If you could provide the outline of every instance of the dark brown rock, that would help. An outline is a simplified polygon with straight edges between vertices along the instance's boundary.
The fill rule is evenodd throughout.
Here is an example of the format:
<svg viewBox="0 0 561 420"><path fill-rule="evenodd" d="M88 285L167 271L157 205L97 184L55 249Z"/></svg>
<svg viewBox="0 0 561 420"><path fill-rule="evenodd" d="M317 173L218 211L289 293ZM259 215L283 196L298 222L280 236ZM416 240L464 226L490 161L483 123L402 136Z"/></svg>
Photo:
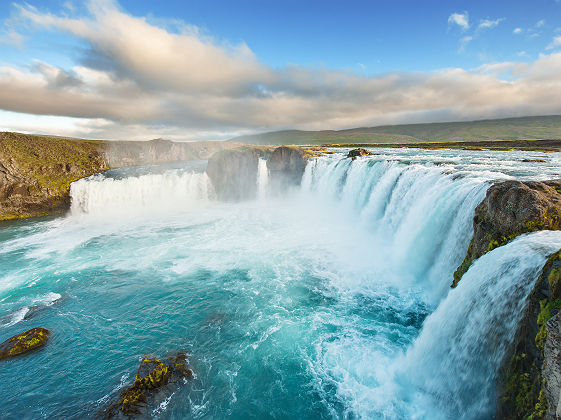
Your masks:
<svg viewBox="0 0 561 420"><path fill-rule="evenodd" d="M353 160L359 157L365 156L372 155L372 153L362 148L358 148L350 151L349 152L347 156L347 158L352 158Z"/></svg>
<svg viewBox="0 0 561 420"><path fill-rule="evenodd" d="M473 261L489 251L506 243L522 233L540 230L561 230L561 179L541 182L529 181L508 181L497 183L490 187L484 200L476 208L473 222L474 232L466 257L455 273L452 287L456 286Z"/></svg>
<svg viewBox="0 0 561 420"><path fill-rule="evenodd" d="M34 328L12 337L0 344L0 359L17 356L42 347L47 343L48 338L50 331L44 328Z"/></svg>

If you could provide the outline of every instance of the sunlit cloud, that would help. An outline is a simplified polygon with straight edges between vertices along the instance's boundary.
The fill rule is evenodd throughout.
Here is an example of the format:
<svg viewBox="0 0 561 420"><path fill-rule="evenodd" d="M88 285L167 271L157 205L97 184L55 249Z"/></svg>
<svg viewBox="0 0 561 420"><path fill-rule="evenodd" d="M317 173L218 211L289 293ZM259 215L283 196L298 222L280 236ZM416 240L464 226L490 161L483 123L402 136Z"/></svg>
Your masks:
<svg viewBox="0 0 561 420"><path fill-rule="evenodd" d="M3 129L23 130L28 120L30 129L48 129L55 126L47 122L57 121L66 124L64 134L96 138L122 138L131 139L163 137L179 140L198 139L223 139L236 134L288 128L313 129L336 129L379 124L443 120L452 120L561 113L561 104L557 99L561 94L561 53L543 54L531 63L500 63L471 70L451 68L428 72L398 72L370 75L358 71L292 66L273 68L267 65L244 43L233 45L200 33L196 27L185 24L175 31L163 24L128 14L111 1L91 2L86 16L74 16L67 10L63 16L42 12L27 5L19 6L17 19L33 26L63 32L89 46L81 61L68 68L37 60L26 68L8 65L0 66L0 108L11 114L1 114L2 122L18 114L17 123L3 125ZM454 18L454 24L469 26L466 13L465 20ZM474 38L465 35L460 42L464 47Z"/></svg>

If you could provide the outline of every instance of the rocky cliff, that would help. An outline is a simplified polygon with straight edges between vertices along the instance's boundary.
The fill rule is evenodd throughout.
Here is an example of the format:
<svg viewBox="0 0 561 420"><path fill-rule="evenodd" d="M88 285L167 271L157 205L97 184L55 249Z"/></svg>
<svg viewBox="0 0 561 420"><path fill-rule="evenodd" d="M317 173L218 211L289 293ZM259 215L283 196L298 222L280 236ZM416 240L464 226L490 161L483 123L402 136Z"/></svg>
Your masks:
<svg viewBox="0 0 561 420"><path fill-rule="evenodd" d="M207 173L212 182L219 199L227 201L235 201L255 198L257 194L257 183L259 159L265 159L270 187L270 191L279 193L289 188L300 184L308 159L312 156L317 156L319 152L305 148L289 146L274 147L256 146L244 146L219 152L208 160Z"/></svg>
<svg viewBox="0 0 561 420"><path fill-rule="evenodd" d="M497 392L497 419L522 419L555 418L561 383L561 370L558 357L561 352L561 343L556 337L561 337L561 321L556 314L561 306L561 250L548 259L531 294L522 320L501 369ZM540 230L561 230L561 179L541 182L504 181L494 184L488 190L485 198L476 208L473 222L474 232L466 257L455 273L452 288L457 285L474 260L495 248L505 244L520 234Z"/></svg>
<svg viewBox="0 0 561 420"><path fill-rule="evenodd" d="M561 321L559 313L561 306L561 249L548 259L534 288L530 295L527 307L501 373L501 380L498 385L497 419L552 419L561 418L555 413L561 409L558 404L561 386L561 367L559 363L561 352Z"/></svg>
<svg viewBox="0 0 561 420"><path fill-rule="evenodd" d="M492 249L505 244L520 234L538 230L561 230L561 180L538 182L505 181L497 183L488 189L485 199L476 207L473 223L474 233L466 257L454 274L454 280L452 287L456 286L473 261Z"/></svg>
<svg viewBox="0 0 561 420"><path fill-rule="evenodd" d="M225 201L236 201L254 198L257 193L257 178L259 159L268 157L273 149L267 147L247 146L243 146L234 149L226 150L216 153L209 159L206 171L214 187L218 199Z"/></svg>
<svg viewBox="0 0 561 420"><path fill-rule="evenodd" d="M63 212L69 208L70 200L69 192L70 183L84 177L115 167L161 163L207 158L216 151L237 146L237 144L224 142L210 142L176 143L164 140L157 140L145 142L117 142L84 140L1 132L0 137L0 220L48 215Z"/></svg>

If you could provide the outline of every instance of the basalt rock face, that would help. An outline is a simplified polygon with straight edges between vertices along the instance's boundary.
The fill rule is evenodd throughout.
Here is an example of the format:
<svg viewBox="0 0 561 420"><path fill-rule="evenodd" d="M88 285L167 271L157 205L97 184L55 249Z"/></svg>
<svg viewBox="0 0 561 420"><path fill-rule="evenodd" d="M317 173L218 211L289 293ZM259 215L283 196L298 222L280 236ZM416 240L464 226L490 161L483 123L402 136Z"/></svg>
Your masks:
<svg viewBox="0 0 561 420"><path fill-rule="evenodd" d="M492 249L505 244L520 234L540 230L561 230L561 179L541 182L527 181L507 181L498 183L490 187L484 200L476 208L473 222L474 234L465 258L454 274L454 280L452 287L456 286L473 261Z"/></svg>
<svg viewBox="0 0 561 420"><path fill-rule="evenodd" d="M208 161L206 172L211 180L218 199L225 201L237 201L255 198L257 194L257 179L259 160L261 158L265 158L271 153L272 149L265 147L259 147L245 146L243 147L222 151L213 155Z"/></svg>
<svg viewBox="0 0 561 420"><path fill-rule="evenodd" d="M559 311L561 307L561 249L548 259L534 288L529 297L528 305L501 370L497 393L497 419L552 419L561 418L554 413L561 410L559 403L561 384L561 320Z"/></svg>
<svg viewBox="0 0 561 420"><path fill-rule="evenodd" d="M546 325L547 333L544 349L543 377L544 379L544 392L548 405L548 411L546 415L546 419L557 419L561 418L561 406L559 402L561 391L561 345L561 313L558 312L555 316L548 321Z"/></svg>
<svg viewBox="0 0 561 420"><path fill-rule="evenodd" d="M291 187L300 185L304 173L308 158L307 153L302 149L295 147L282 146L275 149L267 161L267 167L270 177L271 190L276 193L282 192Z"/></svg>

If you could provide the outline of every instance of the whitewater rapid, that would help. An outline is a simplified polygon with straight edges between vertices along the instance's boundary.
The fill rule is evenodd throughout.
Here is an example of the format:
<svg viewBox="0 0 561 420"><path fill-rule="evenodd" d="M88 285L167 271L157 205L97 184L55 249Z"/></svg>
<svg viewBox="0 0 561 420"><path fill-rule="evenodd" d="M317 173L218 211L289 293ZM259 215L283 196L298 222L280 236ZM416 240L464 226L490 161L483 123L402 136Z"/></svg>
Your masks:
<svg viewBox="0 0 561 420"><path fill-rule="evenodd" d="M39 324L54 330L52 342L43 352L15 360L10 371L0 371L6 397L0 404L2 413L16 413L25 405L30 417L93 417L104 403L113 399L134 374L142 354L188 349L197 376L192 383L172 389L151 413L158 418L246 418L248 412L258 417L303 418L486 418L492 413L496 372L532 283L547 255L561 247L559 231L528 234L482 257L471 267L458 287L451 291L452 274L465 255L472 233L473 212L494 180L551 178L558 172L560 155L518 152L435 151L376 149L376 156L354 160L345 159L345 150L309 161L300 187L283 196L269 194L270 182L265 160L259 160L255 200L236 203L218 202L203 166L118 170L84 179L71 184L72 208L66 218L14 224L0 232L0 311L9 315L0 325L2 336ZM24 312L37 303L48 308L26 319ZM526 157L547 159L543 164L520 162ZM41 384L33 381L41 365Z"/></svg>

